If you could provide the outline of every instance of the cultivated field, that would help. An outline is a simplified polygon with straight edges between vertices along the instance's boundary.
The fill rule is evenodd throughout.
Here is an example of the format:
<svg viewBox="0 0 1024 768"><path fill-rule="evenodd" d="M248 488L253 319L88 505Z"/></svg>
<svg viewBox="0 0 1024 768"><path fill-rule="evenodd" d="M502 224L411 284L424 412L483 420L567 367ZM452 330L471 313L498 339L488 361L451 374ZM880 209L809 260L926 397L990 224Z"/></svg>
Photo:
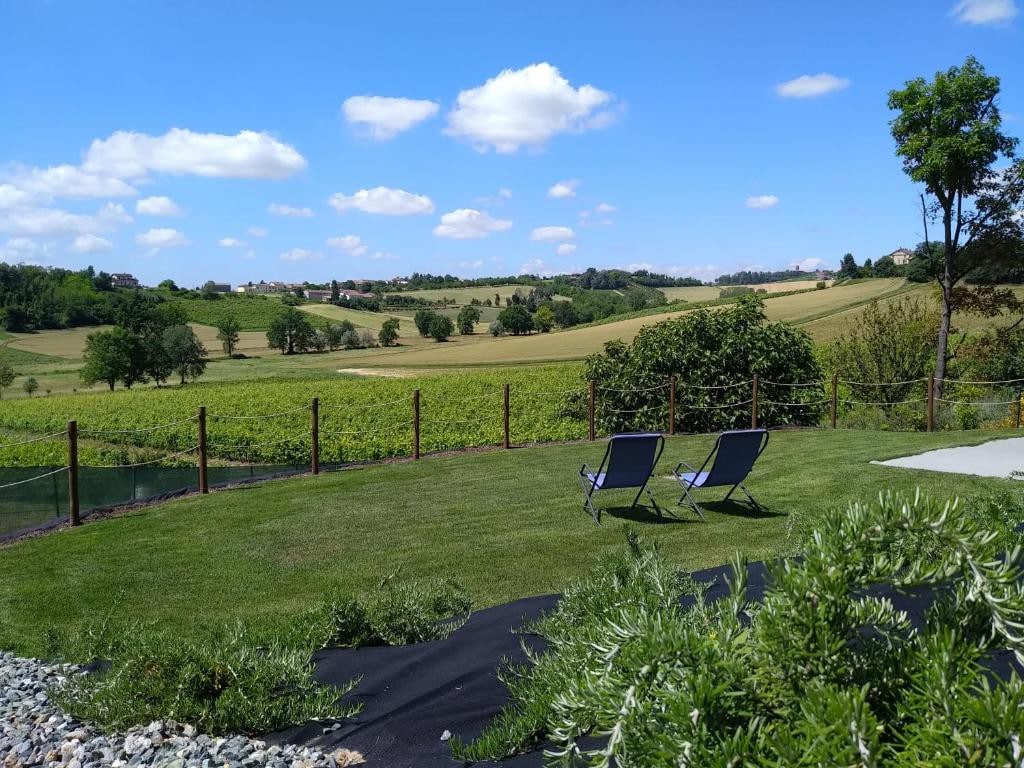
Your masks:
<svg viewBox="0 0 1024 768"><path fill-rule="evenodd" d="M721 291L727 286L687 286L683 287L675 287L659 288L669 301L682 300L690 302L703 301L719 298ZM817 280L801 280L799 281L778 282L759 284L753 284L746 286L756 290L763 289L769 293L783 292L815 288Z"/></svg>

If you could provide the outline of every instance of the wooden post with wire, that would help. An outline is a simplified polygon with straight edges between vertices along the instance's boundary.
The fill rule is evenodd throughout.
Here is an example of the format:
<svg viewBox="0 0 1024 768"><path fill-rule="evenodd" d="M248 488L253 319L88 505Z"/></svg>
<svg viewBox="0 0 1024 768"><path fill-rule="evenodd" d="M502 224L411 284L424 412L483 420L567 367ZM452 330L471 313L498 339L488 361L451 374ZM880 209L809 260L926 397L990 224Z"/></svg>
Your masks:
<svg viewBox="0 0 1024 768"><path fill-rule="evenodd" d="M72 526L77 526L81 524L80 516L79 485L78 433L76 420L70 420L67 425L68 451L68 495L69 521Z"/></svg>
<svg viewBox="0 0 1024 768"><path fill-rule="evenodd" d="M838 398L837 394L838 390L838 374L833 374L831 386L831 429L837 429L837 412Z"/></svg>
<svg viewBox="0 0 1024 768"><path fill-rule="evenodd" d="M590 381L588 389L588 440L595 441L595 391L596 387L594 381Z"/></svg>
<svg viewBox="0 0 1024 768"><path fill-rule="evenodd" d="M675 405L676 383L676 378L674 375L670 377L669 386L669 417L668 432L670 436L675 434Z"/></svg>
<svg viewBox="0 0 1024 768"><path fill-rule="evenodd" d="M319 474L320 468L319 443L319 397L313 397L311 401L311 470L314 475Z"/></svg>
<svg viewBox="0 0 1024 768"><path fill-rule="evenodd" d="M933 432L935 425L935 379L934 375L930 375L928 379L927 406L927 432Z"/></svg>
<svg viewBox="0 0 1024 768"><path fill-rule="evenodd" d="M751 413L751 429L756 429L758 425L758 375L753 373L752 386Z"/></svg>
<svg viewBox="0 0 1024 768"><path fill-rule="evenodd" d="M1021 427L1022 419L1022 404L1024 404L1024 391L1020 391L1017 396L1016 405L1016 419L1015 428L1019 429Z"/></svg>
<svg viewBox="0 0 1024 768"><path fill-rule="evenodd" d="M207 435L206 412L205 406L200 406L198 410L198 469L199 487L200 493L205 494L209 493L207 463Z"/></svg>
<svg viewBox="0 0 1024 768"><path fill-rule="evenodd" d="M510 434L510 385L506 382L503 389L503 444L505 449L511 449Z"/></svg>
<svg viewBox="0 0 1024 768"><path fill-rule="evenodd" d="M413 395L413 458L417 460L420 459L420 389L415 389Z"/></svg>

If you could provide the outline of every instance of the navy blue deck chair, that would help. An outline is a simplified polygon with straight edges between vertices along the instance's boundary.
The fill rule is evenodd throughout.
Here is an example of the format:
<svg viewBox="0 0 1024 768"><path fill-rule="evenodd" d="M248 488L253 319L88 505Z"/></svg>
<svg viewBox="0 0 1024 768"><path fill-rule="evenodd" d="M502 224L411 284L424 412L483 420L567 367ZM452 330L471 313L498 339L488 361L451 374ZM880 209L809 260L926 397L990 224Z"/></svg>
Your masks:
<svg viewBox="0 0 1024 768"><path fill-rule="evenodd" d="M596 491L605 490L635 488L639 489L630 508L634 507L645 491L660 518L661 511L647 485L664 448L664 437L658 433L626 433L613 435L610 439L604 456L598 470L594 473L585 463L579 472L579 480L585 496L584 508L590 511L596 523L600 524L599 510L593 505L593 495Z"/></svg>
<svg viewBox="0 0 1024 768"><path fill-rule="evenodd" d="M684 461L678 464L673 473L684 490L679 505L687 500L700 517L704 519L703 512L691 494L692 489L731 486L723 501L727 501L738 486L760 513L761 508L743 484L757 460L768 444L769 436L767 429L728 430L720 434L713 449L698 470ZM679 472L684 466L689 472Z"/></svg>

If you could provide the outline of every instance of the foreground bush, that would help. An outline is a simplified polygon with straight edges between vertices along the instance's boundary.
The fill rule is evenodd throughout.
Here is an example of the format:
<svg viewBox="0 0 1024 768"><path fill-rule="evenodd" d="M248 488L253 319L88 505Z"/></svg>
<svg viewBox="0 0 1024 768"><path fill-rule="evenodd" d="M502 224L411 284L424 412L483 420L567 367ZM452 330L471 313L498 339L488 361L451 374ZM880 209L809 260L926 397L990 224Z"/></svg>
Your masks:
<svg viewBox="0 0 1024 768"><path fill-rule="evenodd" d="M666 564L656 549L631 540L627 552L603 564L592 577L569 590L557 610L535 627L551 645L528 666L503 671L513 702L474 743L454 743L454 754L465 759L501 758L549 741L555 746L546 753L550 764L602 766L903 766L1020 765L1024 722L1024 686L1015 674L1000 682L985 666L1001 649L1024 650L1024 609L1019 550L1003 556L1001 538L978 523L990 513L965 514L954 505L886 494L874 505L856 504L825 517L801 560L787 560L770 567L771 585L759 606L745 600L746 563L736 562L729 596L709 605L698 596L695 607L682 609L679 598L694 587ZM934 602L917 627L884 593L885 584L907 593L926 593Z"/></svg>
<svg viewBox="0 0 1024 768"><path fill-rule="evenodd" d="M113 634L104 631L85 639L79 650L104 661L96 662L101 671L72 679L54 695L57 703L74 716L109 730L120 730L159 719L170 719L195 725L202 732L216 735L232 733L258 734L317 719L350 717L360 707L339 703L339 698L354 686L354 682L343 689L314 682L308 650L279 644L257 645L248 641L241 630L234 630L202 643L183 641L167 634L152 635L144 631Z"/></svg>

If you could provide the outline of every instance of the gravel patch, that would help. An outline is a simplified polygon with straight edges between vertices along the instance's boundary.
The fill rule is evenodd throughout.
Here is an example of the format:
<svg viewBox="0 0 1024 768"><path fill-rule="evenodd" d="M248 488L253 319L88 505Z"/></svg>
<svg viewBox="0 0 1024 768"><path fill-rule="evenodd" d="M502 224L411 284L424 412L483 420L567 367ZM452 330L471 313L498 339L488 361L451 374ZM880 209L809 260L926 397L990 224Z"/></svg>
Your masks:
<svg viewBox="0 0 1024 768"><path fill-rule="evenodd" d="M122 733L105 735L97 729L77 721L50 701L49 691L63 685L71 676L85 673L76 666L53 664L0 652L0 768L36 766L71 768L134 768L138 766L159 766L163 768L211 768L217 765L238 768L341 768L365 762L358 753L342 749L329 753L294 745L269 745L265 742L243 736L224 738L198 734L193 726L168 720L160 721Z"/></svg>

